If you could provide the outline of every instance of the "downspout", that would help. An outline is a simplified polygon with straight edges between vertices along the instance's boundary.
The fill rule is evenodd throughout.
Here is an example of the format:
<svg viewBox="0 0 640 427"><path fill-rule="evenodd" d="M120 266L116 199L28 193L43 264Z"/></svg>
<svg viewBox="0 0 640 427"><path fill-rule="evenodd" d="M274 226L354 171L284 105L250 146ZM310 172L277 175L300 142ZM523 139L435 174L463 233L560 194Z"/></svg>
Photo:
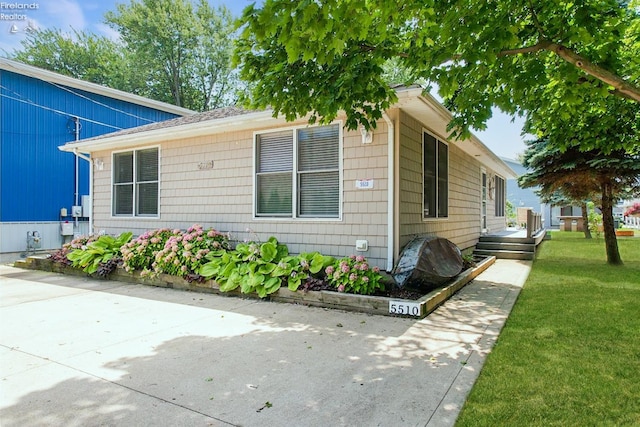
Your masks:
<svg viewBox="0 0 640 427"><path fill-rule="evenodd" d="M75 161L75 183L74 202L74 206L79 206L79 160L78 155L76 152ZM80 121L78 117L73 117L73 119L75 126L74 128L75 142L79 141L80 137ZM78 217L75 217L75 228L78 229Z"/></svg>
<svg viewBox="0 0 640 427"><path fill-rule="evenodd" d="M93 165L90 157L83 154L77 151L77 148L74 148L73 152L76 157L76 164L79 158L81 158L89 163L89 198L91 205L91 212L89 216L89 227L88 232L90 236L92 234L93 226L93 169Z"/></svg>
<svg viewBox="0 0 640 427"><path fill-rule="evenodd" d="M395 128L393 122L387 114L386 112L383 112L383 118L387 124L388 130L387 142L388 144L388 177L387 181L388 189L388 210L387 253L387 263L386 272L392 272L394 265L395 224Z"/></svg>

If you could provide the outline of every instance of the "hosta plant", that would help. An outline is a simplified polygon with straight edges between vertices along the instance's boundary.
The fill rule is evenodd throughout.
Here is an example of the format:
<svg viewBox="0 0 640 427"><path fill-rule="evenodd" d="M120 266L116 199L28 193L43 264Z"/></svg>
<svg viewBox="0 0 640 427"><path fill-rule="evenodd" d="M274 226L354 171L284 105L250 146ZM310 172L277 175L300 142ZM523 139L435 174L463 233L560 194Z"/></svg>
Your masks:
<svg viewBox="0 0 640 427"><path fill-rule="evenodd" d="M101 265L109 262L112 258L121 256L121 247L130 241L133 233L127 232L116 237L105 235L101 236L96 240L80 248L76 249L66 256L72 263L73 267L82 268L86 273L91 274L95 273Z"/></svg>
<svg viewBox="0 0 640 427"><path fill-rule="evenodd" d="M82 236L74 238L71 242L66 243L59 249L50 254L48 258L57 264L61 264L67 266L72 266L72 261L67 258L67 255L77 249L80 249L87 246L90 243L98 239L99 236L95 235L88 236Z"/></svg>
<svg viewBox="0 0 640 427"><path fill-rule="evenodd" d="M222 292L227 292L240 288L241 292L246 294L255 292L262 298L277 291L285 282L289 289L296 290L307 277L322 270L325 265L331 262L332 258L323 256L317 252L302 254L298 256L290 256L286 245L279 244L274 236L264 243L252 242L238 244L234 251L215 251L207 255L208 262L201 267L199 274L218 283Z"/></svg>

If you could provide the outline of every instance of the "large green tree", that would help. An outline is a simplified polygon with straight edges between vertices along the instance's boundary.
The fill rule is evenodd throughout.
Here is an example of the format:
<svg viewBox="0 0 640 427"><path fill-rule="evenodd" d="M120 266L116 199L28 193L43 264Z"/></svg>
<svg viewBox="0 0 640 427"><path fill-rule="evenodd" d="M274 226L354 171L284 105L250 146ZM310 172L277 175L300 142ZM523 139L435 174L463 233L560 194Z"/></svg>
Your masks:
<svg viewBox="0 0 640 427"><path fill-rule="evenodd" d="M139 74L135 70L135 61L121 43L102 36L80 31L65 32L60 29L53 28L31 32L21 43L21 48L7 55L12 59L41 68L53 71L76 78L137 94L142 94L144 87L144 83Z"/></svg>
<svg viewBox="0 0 640 427"><path fill-rule="evenodd" d="M579 114L585 102L603 109L609 97L621 97L640 106L640 65L638 23L638 4L612 0L561 1L481 0L346 0L306 1L266 0L261 7L249 6L242 17L243 31L235 54L243 78L255 83L250 94L253 107L270 107L289 118L311 114L311 120L331 121L340 109L347 112L347 126L372 125L396 97L383 77L388 60L397 61L408 71L408 82L422 80L435 84L456 118L450 125L455 136L466 136L469 128L483 129L494 105L511 114Z"/></svg>
<svg viewBox="0 0 640 427"><path fill-rule="evenodd" d="M201 0L194 6L190 0L131 0L130 4L117 4L117 10L105 14L106 23L119 32L124 43L134 53L147 84L147 90L150 97L199 111L215 108L235 102L235 77L231 65L233 26L233 19L229 11L224 7L213 9L206 0Z"/></svg>
<svg viewBox="0 0 640 427"><path fill-rule="evenodd" d="M528 142L528 147L525 152L523 165L530 171L518 178L519 186L526 187L538 186L540 195L549 199L562 195L567 200L579 201L592 200L599 206L602 213L607 262L614 265L623 264L619 252L615 232L613 214L613 206L622 198L640 193L640 155L630 153L623 149L610 150L606 155L599 149L583 151L574 146L562 149L549 138ZM617 135L613 129L609 134ZM601 137L605 138L608 136L602 133Z"/></svg>

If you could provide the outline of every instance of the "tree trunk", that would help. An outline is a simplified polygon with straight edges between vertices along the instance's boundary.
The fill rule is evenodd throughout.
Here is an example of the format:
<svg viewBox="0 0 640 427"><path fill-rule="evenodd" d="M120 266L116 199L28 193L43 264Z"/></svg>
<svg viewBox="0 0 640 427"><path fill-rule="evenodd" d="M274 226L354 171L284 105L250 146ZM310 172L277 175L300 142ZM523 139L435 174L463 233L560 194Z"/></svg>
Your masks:
<svg viewBox="0 0 640 427"><path fill-rule="evenodd" d="M623 263L619 251L615 231L613 213L613 202L611 184L609 183L604 183L602 187L602 204L601 208L602 212L604 237L607 257L607 263L611 265L622 265Z"/></svg>
<svg viewBox="0 0 640 427"><path fill-rule="evenodd" d="M587 204L583 202L581 205L582 216L583 224L583 230L585 237L585 239L592 239L592 237L589 226L588 213L588 208Z"/></svg>

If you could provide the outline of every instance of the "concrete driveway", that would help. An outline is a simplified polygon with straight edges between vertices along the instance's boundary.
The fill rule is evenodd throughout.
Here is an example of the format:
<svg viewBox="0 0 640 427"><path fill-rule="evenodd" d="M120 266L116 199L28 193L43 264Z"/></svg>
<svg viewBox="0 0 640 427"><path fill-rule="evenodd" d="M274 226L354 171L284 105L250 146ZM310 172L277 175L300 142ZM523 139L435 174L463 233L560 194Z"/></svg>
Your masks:
<svg viewBox="0 0 640 427"><path fill-rule="evenodd" d="M0 266L0 426L15 426L452 426L529 272L532 262L499 260L430 316L421 320L377 316L106 281Z"/></svg>

